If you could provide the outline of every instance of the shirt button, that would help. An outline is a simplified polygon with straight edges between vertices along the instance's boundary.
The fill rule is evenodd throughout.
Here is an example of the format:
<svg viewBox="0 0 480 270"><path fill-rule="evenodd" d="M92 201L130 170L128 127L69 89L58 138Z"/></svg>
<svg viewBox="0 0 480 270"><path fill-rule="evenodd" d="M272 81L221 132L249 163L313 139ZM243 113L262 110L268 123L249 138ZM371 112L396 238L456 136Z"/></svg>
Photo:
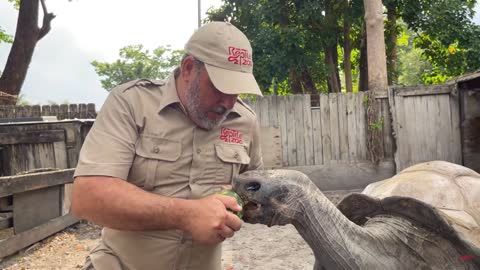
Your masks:
<svg viewBox="0 0 480 270"><path fill-rule="evenodd" d="M234 157L235 159L239 160L239 156L238 152L235 152Z"/></svg>
<svg viewBox="0 0 480 270"><path fill-rule="evenodd" d="M201 149L197 149L196 153L197 151L197 154L199 154L201 153Z"/></svg>
<svg viewBox="0 0 480 270"><path fill-rule="evenodd" d="M160 151L159 147L154 147L152 150L153 153L159 153Z"/></svg>

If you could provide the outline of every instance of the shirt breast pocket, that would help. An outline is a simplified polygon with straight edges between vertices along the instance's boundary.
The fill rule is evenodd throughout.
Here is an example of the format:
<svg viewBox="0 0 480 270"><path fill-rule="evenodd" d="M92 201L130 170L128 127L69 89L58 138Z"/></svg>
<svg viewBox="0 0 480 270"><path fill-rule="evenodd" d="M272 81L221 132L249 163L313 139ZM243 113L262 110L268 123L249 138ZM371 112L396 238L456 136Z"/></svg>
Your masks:
<svg viewBox="0 0 480 270"><path fill-rule="evenodd" d="M250 158L247 151L246 147L244 145L228 144L215 144L215 151L219 161L218 179L219 179L221 183L229 184L234 177L238 176L240 170L242 165L248 165L250 162Z"/></svg>
<svg viewBox="0 0 480 270"><path fill-rule="evenodd" d="M132 178L137 177L144 180L143 183L143 188L146 190L152 190L157 186L169 181L169 178L175 168L175 162L180 158L182 151L182 146L180 142L158 137L147 135L142 135L138 140L136 146L136 155L133 167L134 173L131 173Z"/></svg>

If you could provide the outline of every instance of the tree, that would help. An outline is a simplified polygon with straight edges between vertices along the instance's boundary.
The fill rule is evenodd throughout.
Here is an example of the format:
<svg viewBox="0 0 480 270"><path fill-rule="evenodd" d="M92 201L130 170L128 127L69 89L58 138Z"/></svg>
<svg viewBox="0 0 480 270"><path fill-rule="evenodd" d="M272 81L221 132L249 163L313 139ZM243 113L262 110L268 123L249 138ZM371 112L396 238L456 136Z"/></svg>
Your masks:
<svg viewBox="0 0 480 270"><path fill-rule="evenodd" d="M405 22L408 28L414 32L414 43L416 48L422 50L422 57L432 63L432 68L422 74L424 83L443 83L446 79L479 69L480 61L478 54L480 47L480 27L472 22L473 10L477 0L383 0L387 9L388 19L386 28L389 82L395 84L399 73L397 69L397 47L396 43L397 37L401 30L400 24Z"/></svg>
<svg viewBox="0 0 480 270"><path fill-rule="evenodd" d="M23 1L17 0L9 0L18 6L19 12L16 31L12 46L4 69L0 79L0 104L7 104L12 105L16 104L17 99L26 76L33 54L37 42L45 36L51 30L51 22L55 16L53 13L48 13L47 8L45 4L45 0L27 0ZM41 27L38 26L39 6L41 2L43 15L43 21ZM1 29L0 36L2 41L9 41L9 37Z"/></svg>
<svg viewBox="0 0 480 270"><path fill-rule="evenodd" d="M383 5L381 0L364 0L367 41L368 69L368 87L370 91L386 91L388 87L386 64L386 58L384 33Z"/></svg>
<svg viewBox="0 0 480 270"><path fill-rule="evenodd" d="M96 74L105 78L100 80L103 88L108 91L115 86L131 80L143 78L150 79L165 79L171 71L180 64L183 51L181 50L173 50L168 46L165 47L161 46L155 49L151 52L148 50L143 48L143 45L132 45L121 48L119 54L120 59L119 59L112 63L94 61L90 63L95 67Z"/></svg>

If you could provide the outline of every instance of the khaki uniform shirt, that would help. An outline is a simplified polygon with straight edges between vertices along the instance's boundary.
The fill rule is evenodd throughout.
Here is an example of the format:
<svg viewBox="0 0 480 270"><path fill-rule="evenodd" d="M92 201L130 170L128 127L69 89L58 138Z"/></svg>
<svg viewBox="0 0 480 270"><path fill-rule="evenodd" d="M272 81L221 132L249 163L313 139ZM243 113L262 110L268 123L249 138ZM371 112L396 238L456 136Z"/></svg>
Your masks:
<svg viewBox="0 0 480 270"><path fill-rule="evenodd" d="M189 199L197 199L218 191L222 185L230 184L233 177L246 170L262 168L262 162L259 140L259 129L254 112L239 99L225 121L220 126L208 131L200 128L193 123L186 114L177 95L174 76L172 74L166 82L159 81L137 80L119 86L111 91L84 143L74 176L102 175L116 177L127 181L145 190L161 195ZM147 270L154 269L178 269L213 270L220 269L221 257L221 245L211 246L203 246L192 242L190 235L178 230L133 232L103 228L100 245L92 251L87 260L97 270L115 269Z"/></svg>

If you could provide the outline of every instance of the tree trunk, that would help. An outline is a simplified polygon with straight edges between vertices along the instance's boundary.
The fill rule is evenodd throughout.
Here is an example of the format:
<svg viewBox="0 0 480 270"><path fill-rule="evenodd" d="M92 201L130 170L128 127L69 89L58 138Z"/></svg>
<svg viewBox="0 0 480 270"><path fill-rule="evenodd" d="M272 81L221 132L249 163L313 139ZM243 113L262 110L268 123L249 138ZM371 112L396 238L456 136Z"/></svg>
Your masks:
<svg viewBox="0 0 480 270"><path fill-rule="evenodd" d="M380 92L387 91L388 86L387 75L386 58L384 33L383 5L381 0L364 0L365 12L365 17L367 37L368 72L368 87L370 91Z"/></svg>
<svg viewBox="0 0 480 270"><path fill-rule="evenodd" d="M389 36L387 38L387 61L388 81L388 85L392 85L397 84L398 80L397 63L397 43L398 33L396 28L397 26L397 6L390 4L392 5L387 6L387 22L388 20L387 27L388 27L387 32Z"/></svg>
<svg viewBox="0 0 480 270"><path fill-rule="evenodd" d="M367 91L368 89L368 71L367 50L367 36L365 23L363 23L360 47L359 76L359 80L358 91Z"/></svg>
<svg viewBox="0 0 480 270"><path fill-rule="evenodd" d="M334 92L341 92L341 85L339 77L337 65L338 63L338 54L336 48L336 46L330 46L325 49L325 63L328 69L327 83L328 85L328 91L333 93Z"/></svg>
<svg viewBox="0 0 480 270"><path fill-rule="evenodd" d="M46 8L43 2L42 3L44 14L42 28L38 28L38 22L39 4L41 0L21 0L20 5L16 31L14 40L3 72L0 78L0 105L15 105L22 86L25 79L30 62L36 45L38 41L50 31L50 23L54 15L46 12Z"/></svg>
<svg viewBox="0 0 480 270"><path fill-rule="evenodd" d="M302 73L301 80L302 80L302 84L305 94L318 94L316 89L315 84L307 67L305 67Z"/></svg>
<svg viewBox="0 0 480 270"><path fill-rule="evenodd" d="M301 83L301 79L299 75L298 77L297 71L295 68L291 67L289 71L289 82L292 94L303 94L302 84Z"/></svg>
<svg viewBox="0 0 480 270"><path fill-rule="evenodd" d="M351 28L350 19L347 11L350 9L349 0L345 0L346 6L346 11L344 15L344 65L345 79L345 83L346 91L349 92L353 92L352 87L352 70L351 57L351 53L352 47L351 49L350 30Z"/></svg>

